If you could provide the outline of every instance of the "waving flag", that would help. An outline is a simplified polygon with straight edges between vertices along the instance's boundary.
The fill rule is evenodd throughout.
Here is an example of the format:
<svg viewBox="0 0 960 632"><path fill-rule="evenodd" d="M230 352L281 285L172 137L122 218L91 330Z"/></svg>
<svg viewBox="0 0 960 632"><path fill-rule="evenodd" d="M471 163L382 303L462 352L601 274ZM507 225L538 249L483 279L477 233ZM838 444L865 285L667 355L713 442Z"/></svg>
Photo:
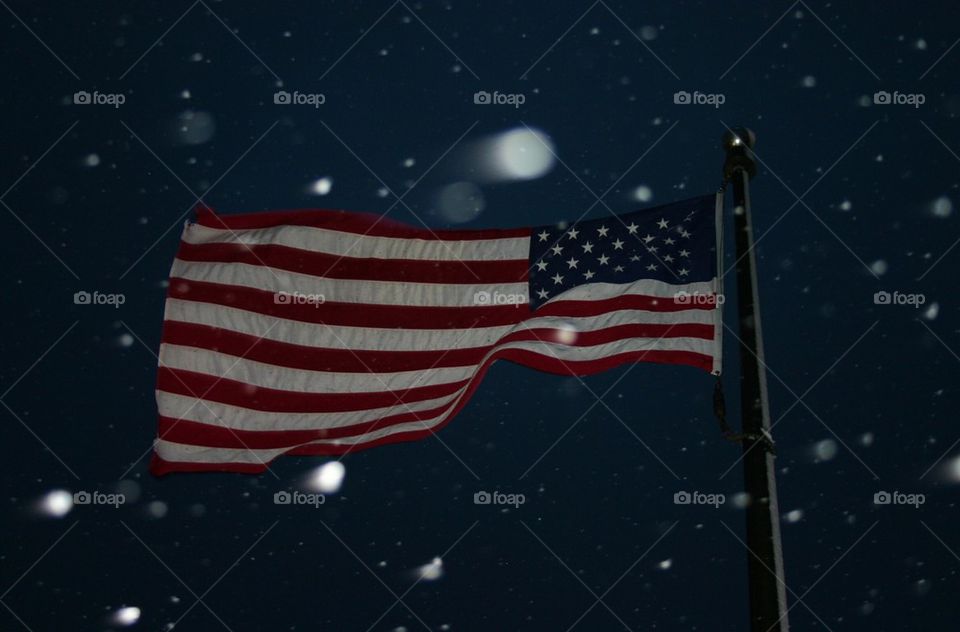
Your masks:
<svg viewBox="0 0 960 632"><path fill-rule="evenodd" d="M490 365L499 358L557 374L589 375L631 361L684 364L719 374L721 327L717 273L719 196L710 195L631 213L567 225L499 230L429 231L368 214L316 210L220 216L203 206L195 223L187 223L170 275L157 380L159 427L151 469L155 473L210 470L258 472L279 455L334 455L377 445L425 437L447 424L467 402Z"/></svg>

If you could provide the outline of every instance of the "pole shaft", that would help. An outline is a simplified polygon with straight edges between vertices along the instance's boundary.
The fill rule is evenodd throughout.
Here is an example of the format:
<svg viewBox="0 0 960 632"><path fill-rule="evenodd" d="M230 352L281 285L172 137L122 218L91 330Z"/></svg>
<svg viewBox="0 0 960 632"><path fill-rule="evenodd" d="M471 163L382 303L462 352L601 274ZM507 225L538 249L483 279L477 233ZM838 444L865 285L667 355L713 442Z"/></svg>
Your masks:
<svg viewBox="0 0 960 632"><path fill-rule="evenodd" d="M740 347L742 432L747 437L743 442L743 465L745 489L750 499L746 512L746 538L748 549L749 600L752 632L788 632L786 600L775 475L774 458L764 437L771 439L769 408L759 306L757 298L757 280L752 228L749 183L750 174L742 167L732 173L738 302Z"/></svg>

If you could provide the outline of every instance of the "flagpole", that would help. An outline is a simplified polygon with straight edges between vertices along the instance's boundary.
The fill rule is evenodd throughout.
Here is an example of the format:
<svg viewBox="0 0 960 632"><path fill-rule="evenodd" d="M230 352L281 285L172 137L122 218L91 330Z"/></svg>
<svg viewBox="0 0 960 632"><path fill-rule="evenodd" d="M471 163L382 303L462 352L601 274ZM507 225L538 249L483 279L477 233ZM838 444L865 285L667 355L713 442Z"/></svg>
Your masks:
<svg viewBox="0 0 960 632"><path fill-rule="evenodd" d="M741 375L740 380L744 484L749 500L746 510L746 539L748 550L749 606L752 632L788 632L788 622L772 437L759 305L749 186L749 180L757 173L752 150L756 139L755 134L747 128L738 128L725 133L723 140L726 156L723 179L733 185Z"/></svg>

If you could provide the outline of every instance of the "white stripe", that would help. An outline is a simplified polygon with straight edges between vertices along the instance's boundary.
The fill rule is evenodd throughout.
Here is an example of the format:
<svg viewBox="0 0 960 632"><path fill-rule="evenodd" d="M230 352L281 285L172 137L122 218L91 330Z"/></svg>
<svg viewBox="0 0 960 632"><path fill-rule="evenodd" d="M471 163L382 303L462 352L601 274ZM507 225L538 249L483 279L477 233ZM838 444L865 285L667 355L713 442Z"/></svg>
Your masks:
<svg viewBox="0 0 960 632"><path fill-rule="evenodd" d="M334 428L375 420L392 414L436 408L456 398L468 388L469 384L447 397L406 405L400 404L374 411L358 411L330 413L284 413L260 411L204 400L200 402L195 398L159 391L157 394L161 415L177 419L183 419L244 430L280 430ZM695 338L632 338L592 346L578 347L533 341L515 342L497 346L485 356L484 361L492 354L502 349L523 349L568 362L600 359L608 356L635 351L657 350L689 351L710 356L714 347L714 341ZM474 375L483 362L471 368Z"/></svg>
<svg viewBox="0 0 960 632"><path fill-rule="evenodd" d="M189 262L175 259L170 276L189 280L250 288L275 293L300 294L318 297L321 302L353 303L404 306L480 307L475 296L480 292L495 293L526 297L527 283L461 284L417 283L382 281L332 279L242 263ZM316 303L317 308L322 308L322 303Z"/></svg>
<svg viewBox="0 0 960 632"><path fill-rule="evenodd" d="M370 422L396 414L429 410L441 407L460 395L464 391L459 391L441 398L366 410L329 413L277 413L260 411L168 392L157 391L158 406L160 415L176 420L191 421L240 430L285 430L330 429Z"/></svg>
<svg viewBox="0 0 960 632"><path fill-rule="evenodd" d="M159 438L154 440L154 448L156 455L168 462L181 463L228 463L265 464L286 452L288 448L265 450L242 450L206 447L171 442Z"/></svg>
<svg viewBox="0 0 960 632"><path fill-rule="evenodd" d="M202 302L168 299L166 307L165 320L205 325L282 343L321 348L344 348L356 350L411 351L430 349L451 349L490 346L503 336L513 325L464 329L411 329L356 327L304 322L270 316L237 308Z"/></svg>
<svg viewBox="0 0 960 632"><path fill-rule="evenodd" d="M241 382L258 387L302 393L326 393L331 394L399 391L410 388L452 383L467 379L473 374L472 367L435 368L428 371L420 370L385 373L341 373L289 368L237 357L209 350L163 343L159 355L160 366L194 372Z"/></svg>
<svg viewBox="0 0 960 632"><path fill-rule="evenodd" d="M525 349L568 362L590 360L596 360L610 356L636 351L658 350L667 351L687 351L711 356L714 344L713 340L688 337L678 337L676 338L627 338L592 346L571 346L564 344L531 341L513 342L495 347L493 351L504 349ZM576 332L573 331L571 343L576 341Z"/></svg>
<svg viewBox="0 0 960 632"><path fill-rule="evenodd" d="M182 236L183 241L192 244L222 243L256 245L273 244L339 256L363 258L424 260L435 261L482 261L527 260L529 256L529 237L510 237L495 239L467 240L441 240L371 236L322 228L289 225L257 229L239 229L231 230L210 228L197 224L187 224Z"/></svg>
<svg viewBox="0 0 960 632"><path fill-rule="evenodd" d="M278 342L310 347L386 351L420 351L426 349L446 350L490 346L513 330L547 327L571 328L578 331L588 331L624 324L714 324L712 311L694 309L677 312L654 312L638 310L618 310L587 317L534 317L515 325L507 325L466 329L399 329L356 327L303 322L269 316L236 308L201 302L169 299L166 306L165 320L200 324Z"/></svg>
<svg viewBox="0 0 960 632"><path fill-rule="evenodd" d="M684 284L672 284L650 279L641 279L627 284L599 283L590 283L576 286L551 299L546 303L574 300L578 301L601 300L616 298L628 295L639 295L664 298L666 303L673 303L676 295L682 291L688 294L710 295L713 291L715 281L695 282Z"/></svg>

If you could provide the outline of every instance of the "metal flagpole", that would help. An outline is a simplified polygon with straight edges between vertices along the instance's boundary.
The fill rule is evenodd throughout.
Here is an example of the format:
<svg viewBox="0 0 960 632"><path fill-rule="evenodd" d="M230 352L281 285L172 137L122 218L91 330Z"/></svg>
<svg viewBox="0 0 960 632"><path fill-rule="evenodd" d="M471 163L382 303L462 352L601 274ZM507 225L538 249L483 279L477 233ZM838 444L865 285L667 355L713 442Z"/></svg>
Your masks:
<svg viewBox="0 0 960 632"><path fill-rule="evenodd" d="M740 346L742 438L745 489L750 499L746 511L746 538L748 549L748 573L751 632L787 632L788 626L781 539L769 408L760 314L757 298L758 288L752 227L749 181L757 173L752 150L756 139L755 134L747 128L737 128L725 134L722 141L727 154L724 166L724 181L733 183L735 242Z"/></svg>

